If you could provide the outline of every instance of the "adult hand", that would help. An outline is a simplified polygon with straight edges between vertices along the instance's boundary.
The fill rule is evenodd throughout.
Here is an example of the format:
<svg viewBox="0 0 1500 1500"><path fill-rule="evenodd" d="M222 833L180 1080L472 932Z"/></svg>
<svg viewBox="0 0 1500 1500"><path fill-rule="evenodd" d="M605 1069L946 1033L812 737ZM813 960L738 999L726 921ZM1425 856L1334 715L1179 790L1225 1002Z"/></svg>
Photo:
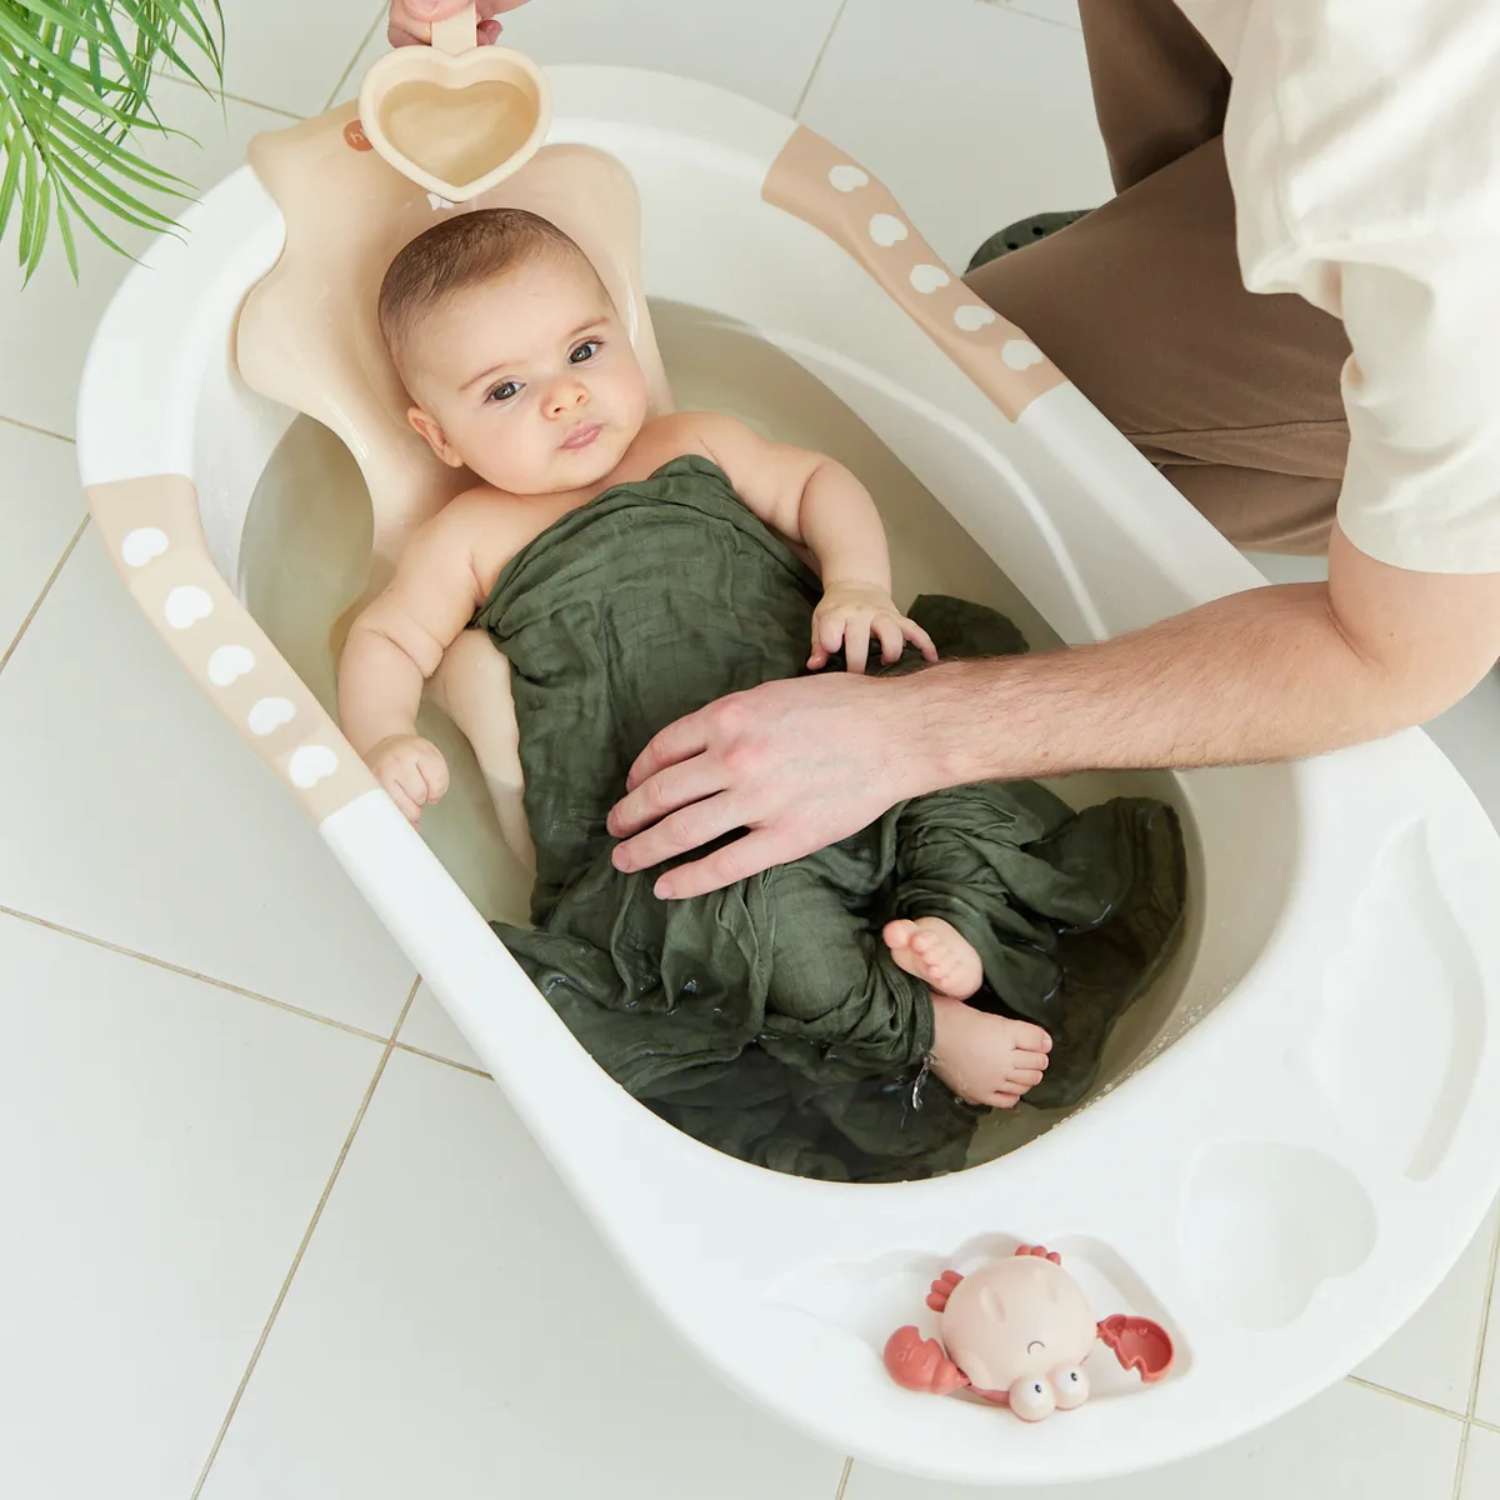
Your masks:
<svg viewBox="0 0 1500 1500"><path fill-rule="evenodd" d="M827 846L864 828L897 802L928 788L918 752L923 739L910 702L912 677L883 679L843 673L771 682L725 697L673 723L654 737L629 771L626 794L609 813L608 831L625 840L613 852L614 865L621 870L644 870L742 827L749 831L713 854L670 871L657 881L654 892L663 899L680 899L709 892Z"/></svg>
<svg viewBox="0 0 1500 1500"><path fill-rule="evenodd" d="M388 38L393 47L414 44L430 44L432 23L448 18L464 9L472 0L391 0ZM526 0L478 0L477 8L480 21L477 31L477 41L481 44L493 44L501 33L501 23L494 17L523 5Z"/></svg>

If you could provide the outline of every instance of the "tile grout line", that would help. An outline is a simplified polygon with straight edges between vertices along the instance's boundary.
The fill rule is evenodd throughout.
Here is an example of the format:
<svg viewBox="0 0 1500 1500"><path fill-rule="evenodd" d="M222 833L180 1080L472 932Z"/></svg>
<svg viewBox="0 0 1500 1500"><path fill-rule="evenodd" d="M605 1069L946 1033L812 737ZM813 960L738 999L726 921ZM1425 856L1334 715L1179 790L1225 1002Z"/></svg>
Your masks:
<svg viewBox="0 0 1500 1500"><path fill-rule="evenodd" d="M834 36L849 4L849 0L841 0L838 9L819 49L792 113L792 117L800 122L802 110Z"/></svg>
<svg viewBox="0 0 1500 1500"><path fill-rule="evenodd" d="M396 1041L394 1045L396 1049L445 1065L451 1068L471 1074L478 1077L493 1081L492 1076L486 1071L416 1046L412 1044Z"/></svg>
<svg viewBox="0 0 1500 1500"><path fill-rule="evenodd" d="M89 523L90 517L86 512L76 530L50 574L10 643L0 655L0 674L5 669L20 644L32 622L45 601L53 585L72 554Z"/></svg>
<svg viewBox="0 0 1500 1500"><path fill-rule="evenodd" d="M75 439L71 436L43 427L20 418L10 416L0 415L0 423L58 440L70 444L75 444Z"/></svg>
<svg viewBox="0 0 1500 1500"><path fill-rule="evenodd" d="M1455 1465L1454 1479L1451 1500L1462 1500L1469 1438L1472 1425L1466 1421L1462 1430Z"/></svg>
<svg viewBox="0 0 1500 1500"><path fill-rule="evenodd" d="M237 1388L189 1500L198 1500L242 1399L326 1205L395 1046L395 1041L388 1039L332 1170ZM421 981L419 977L414 979L392 1035L399 1030L412 1004Z"/></svg>
<svg viewBox="0 0 1500 1500"><path fill-rule="evenodd" d="M377 11L355 50L324 101L323 108L325 112L333 107L339 93L343 88L361 55L381 23L389 14L389 5L382 5Z"/></svg>
<svg viewBox="0 0 1500 1500"><path fill-rule="evenodd" d="M225 991L382 1045L389 1041L390 1037L309 1010L149 954L143 953L29 913L0 904L0 914L38 926L61 935L200 982L213 988Z"/></svg>
<svg viewBox="0 0 1500 1500"><path fill-rule="evenodd" d="M1453 1500L1462 1500L1470 1436L1476 1421L1475 1413L1484 1364L1489 1327L1493 1313L1493 1303L1496 1287L1497 1271L1500 1267L1500 1224L1496 1226L1484 1304L1477 1335L1477 1350L1466 1409L1466 1422L1458 1451L1453 1496ZM1491 1424L1483 1423L1486 1428Z"/></svg>
<svg viewBox="0 0 1500 1500"><path fill-rule="evenodd" d="M1344 1378L1350 1383L1370 1390L1460 1423L1466 1423L1467 1419L1463 1413L1411 1395L1394 1388L1380 1384L1363 1377L1352 1374Z"/></svg>
<svg viewBox="0 0 1500 1500"><path fill-rule="evenodd" d="M1493 1317L1495 1292L1497 1287L1497 1275L1500 1271L1500 1221L1497 1221L1491 1252L1490 1264L1484 1306L1478 1331L1478 1346L1466 1410L1467 1417L1474 1421L1484 1363L1487 1337L1490 1323Z"/></svg>
<svg viewBox="0 0 1500 1500"><path fill-rule="evenodd" d="M977 0L977 3L985 4L1008 14L1079 34L1080 27L1059 19L1016 8L1018 0Z"/></svg>
<svg viewBox="0 0 1500 1500"><path fill-rule="evenodd" d="M181 87L200 93L206 93L212 99L220 102L228 100L281 116L298 123L307 117L281 106L271 104L215 86L206 87L169 69L158 72L155 76Z"/></svg>
<svg viewBox="0 0 1500 1500"><path fill-rule="evenodd" d="M452 1069L487 1079L493 1079L487 1071L410 1043L394 1040L395 1033L383 1034L371 1031L214 977L26 912L0 904L0 916L8 916L67 937L271 1007L380 1045L393 1041L396 1049L439 1063ZM398 1026L404 1022L408 1011L404 1008L398 1020ZM420 986L419 975L413 985Z"/></svg>

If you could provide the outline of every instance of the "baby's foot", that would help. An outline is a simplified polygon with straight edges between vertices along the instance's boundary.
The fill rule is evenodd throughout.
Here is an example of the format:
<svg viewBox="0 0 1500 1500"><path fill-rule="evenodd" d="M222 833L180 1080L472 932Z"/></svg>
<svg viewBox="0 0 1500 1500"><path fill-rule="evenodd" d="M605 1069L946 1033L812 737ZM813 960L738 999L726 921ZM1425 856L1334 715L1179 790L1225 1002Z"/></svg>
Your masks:
<svg viewBox="0 0 1500 1500"><path fill-rule="evenodd" d="M972 1103L1011 1109L1028 1090L1040 1082L1047 1067L1052 1041L1047 1032L1036 1025L983 1012L954 998L933 995L934 1031L931 1055L933 1070L956 1094Z"/></svg>
<svg viewBox="0 0 1500 1500"><path fill-rule="evenodd" d="M951 924L941 918L921 917L914 920L894 920L885 925L883 936L897 965L929 985L937 995L966 999L977 992L983 981L982 965L976 950Z"/></svg>

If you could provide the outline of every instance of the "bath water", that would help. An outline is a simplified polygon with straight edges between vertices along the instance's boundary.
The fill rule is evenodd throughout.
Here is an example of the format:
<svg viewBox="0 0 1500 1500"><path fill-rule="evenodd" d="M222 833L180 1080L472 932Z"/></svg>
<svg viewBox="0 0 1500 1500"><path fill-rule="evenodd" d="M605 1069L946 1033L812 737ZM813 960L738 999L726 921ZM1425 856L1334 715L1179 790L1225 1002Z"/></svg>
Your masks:
<svg viewBox="0 0 1500 1500"><path fill-rule="evenodd" d="M989 604L1014 620L1035 650L1058 646L1061 641L1017 588L869 427L799 363L746 329L686 305L658 301L651 311L678 407L731 412L768 437L827 453L854 471L874 496L889 536L895 598L904 606L922 592L941 592ZM351 455L328 430L303 417L292 425L261 478L249 510L241 548L240 592L251 611L296 671L331 712L336 710L336 675L330 639L331 624L364 587L372 530L368 493ZM451 768L448 796L423 816L422 833L483 916L518 923L527 921L529 876L504 845L479 769L463 735L433 705L423 705L418 730L439 745ZM1047 783L1076 808L1121 795L1154 796L1178 806L1189 848L1189 918L1183 940L1150 989L1123 1018L1109 1039L1095 1096L1111 1087L1179 1030L1178 1005L1197 944L1202 867L1194 831L1174 776L1155 772L1073 776ZM1014 1151L1086 1103L1065 1111L994 1111L980 1124L970 1156L970 1165Z"/></svg>

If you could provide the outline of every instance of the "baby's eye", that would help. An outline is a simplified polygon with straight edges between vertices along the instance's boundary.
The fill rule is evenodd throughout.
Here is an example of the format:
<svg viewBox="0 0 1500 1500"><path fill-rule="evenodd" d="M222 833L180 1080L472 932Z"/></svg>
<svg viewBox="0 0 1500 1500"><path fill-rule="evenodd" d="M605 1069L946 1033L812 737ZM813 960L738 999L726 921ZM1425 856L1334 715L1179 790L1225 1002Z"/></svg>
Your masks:
<svg viewBox="0 0 1500 1500"><path fill-rule="evenodd" d="M585 341L576 347L569 356L570 363L577 364L585 362L594 357L602 346L602 340L593 339Z"/></svg>
<svg viewBox="0 0 1500 1500"><path fill-rule="evenodd" d="M506 381L496 386L488 393L487 400L492 402L499 403L509 401L519 392L520 387L515 381Z"/></svg>

